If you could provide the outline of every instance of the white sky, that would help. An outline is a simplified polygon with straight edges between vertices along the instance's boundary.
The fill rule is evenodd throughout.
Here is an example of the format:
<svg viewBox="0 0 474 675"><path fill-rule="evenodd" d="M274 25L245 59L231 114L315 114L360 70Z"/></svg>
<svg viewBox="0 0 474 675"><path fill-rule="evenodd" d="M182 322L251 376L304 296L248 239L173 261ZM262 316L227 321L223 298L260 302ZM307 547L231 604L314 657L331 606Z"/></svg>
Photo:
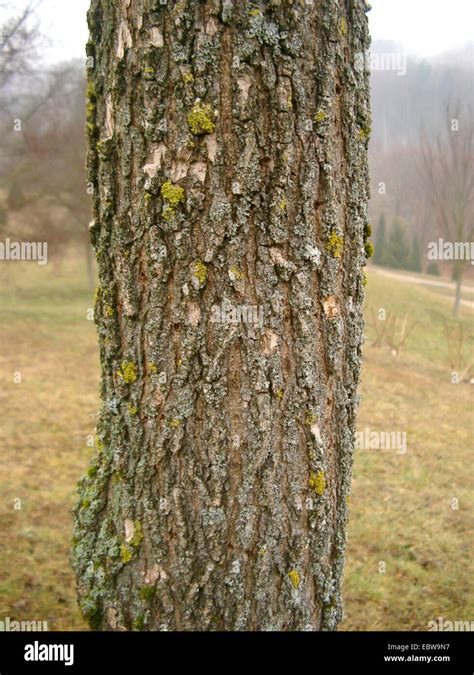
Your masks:
<svg viewBox="0 0 474 675"><path fill-rule="evenodd" d="M370 25L373 39L390 39L402 44L406 51L424 56L431 56L455 48L464 47L468 41L474 39L474 0L393 0L371 0L372 8L369 14ZM86 13L90 0L43 0L43 5L39 11L43 30L52 42L48 60L59 60L83 56L87 34ZM26 0L9 0L10 7L21 8Z"/></svg>
<svg viewBox="0 0 474 675"><path fill-rule="evenodd" d="M430 56L465 46L470 41L474 41L474 0L370 0L373 8L369 13L370 28L373 39L390 39L402 43L407 52L425 56Z"/></svg>

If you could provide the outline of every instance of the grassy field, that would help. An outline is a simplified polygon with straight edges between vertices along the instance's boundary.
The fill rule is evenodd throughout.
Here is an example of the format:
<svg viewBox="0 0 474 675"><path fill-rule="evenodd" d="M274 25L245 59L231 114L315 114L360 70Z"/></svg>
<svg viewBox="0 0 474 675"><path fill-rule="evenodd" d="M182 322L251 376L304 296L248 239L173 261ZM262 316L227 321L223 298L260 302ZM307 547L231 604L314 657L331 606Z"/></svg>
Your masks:
<svg viewBox="0 0 474 675"><path fill-rule="evenodd" d="M427 630L429 621L441 616L448 620L474 620L474 597L472 589L473 491L473 433L474 429L473 386L467 383L453 384L445 335L445 321L451 324L451 304L438 295L438 289L411 285L369 273L367 292L367 334L361 390L362 398L358 429L398 430L407 432L407 452L403 455L393 450L356 450L345 585L346 618L341 628L348 630ZM389 349L370 347L376 332L372 316L381 308L408 319L408 325L417 324L397 358L391 357ZM460 316L465 332L465 357L474 355L474 327L472 310L462 308ZM386 573L378 572L381 560L385 563Z"/></svg>
<svg viewBox="0 0 474 675"><path fill-rule="evenodd" d="M341 630L427 630L427 622L442 615L446 620L474 620L474 598L469 584L473 571L470 561L473 519L472 462L473 411L472 384L452 384L443 322L450 319L450 304L433 288L412 285L369 272L367 292L368 341L365 349L359 429L407 432L407 454L401 455L395 450L356 450L345 588L346 614ZM60 264L39 267L31 263L2 264L0 268L0 304L2 312L0 363L2 418L0 433L1 448L0 521L1 533L0 616L20 620L47 620L52 631L86 628L76 607L74 581L68 560L71 531L70 509L74 502L76 481L84 473L88 459L87 436L93 433L98 405L98 361L94 324L86 319L92 301L85 282L84 261L72 258ZM371 347L378 326L370 318L382 308L417 324L397 358L391 355L388 347ZM465 332L464 355L474 355L473 311L465 306L460 313ZM15 383L15 373L21 373L21 383ZM458 500L458 508L453 510L453 499Z"/></svg>
<svg viewBox="0 0 474 675"><path fill-rule="evenodd" d="M19 620L47 620L51 630L81 629L85 627L76 605L73 576L68 561L72 522L70 511L75 499L75 484L84 471L88 458L87 435L93 433L98 405L98 359L94 323L87 320L87 309L93 304L85 282L84 261L72 259L59 266L51 265L40 267L32 263L2 264L0 305L2 316L0 362L2 422L0 432L1 451L0 526L2 533L0 548L0 617L9 617ZM14 384L14 375L21 372L21 384ZM17 499L21 499L21 510L15 509Z"/></svg>

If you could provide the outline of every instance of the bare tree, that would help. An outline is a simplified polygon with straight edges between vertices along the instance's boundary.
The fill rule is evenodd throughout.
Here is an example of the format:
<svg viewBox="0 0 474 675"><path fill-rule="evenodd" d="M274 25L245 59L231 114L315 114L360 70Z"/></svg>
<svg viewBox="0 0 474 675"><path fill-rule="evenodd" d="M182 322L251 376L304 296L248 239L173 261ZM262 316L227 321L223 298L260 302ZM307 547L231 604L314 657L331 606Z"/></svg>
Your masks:
<svg viewBox="0 0 474 675"><path fill-rule="evenodd" d="M91 217L91 189L86 187L85 161L86 163L85 110L84 102L86 85L83 64L80 60L55 67L48 76L45 88L48 93L38 104L30 116L23 133L24 151L22 179L30 188L29 200L35 199L53 208L58 207L64 209L68 223L73 229L71 239L79 240L84 249L90 289L95 286L93 271L93 257L88 228ZM36 171L40 165L41 172Z"/></svg>
<svg viewBox="0 0 474 675"><path fill-rule="evenodd" d="M0 155L0 181L7 191L18 189L18 176L21 172L22 139L20 135L14 133L18 120L23 121L31 98L31 87L28 79L32 74L33 68L37 66L37 50L40 38L39 25L35 13L42 0L29 0L21 10L6 2L0 2L0 12L3 19L0 25L0 146L2 151Z"/></svg>
<svg viewBox="0 0 474 675"><path fill-rule="evenodd" d="M4 87L12 79L20 73L27 72L36 55L37 42L39 36L38 23L36 19L36 12L42 0L30 0L19 13L14 14L0 25L0 88ZM9 11L10 3L0 2L0 11Z"/></svg>
<svg viewBox="0 0 474 675"><path fill-rule="evenodd" d="M44 236L58 248L69 242L78 242L84 249L90 289L95 286L92 249L88 229L91 216L91 189L86 187L85 174L86 140L84 131L85 121L85 108L84 103L86 84L83 61L78 60L52 66L46 71L38 72L35 84L16 106L16 114L21 120L21 133L5 134L3 142L7 157L0 165L0 180L6 189L21 194L17 208L28 208L30 212L30 221L37 235Z"/></svg>
<svg viewBox="0 0 474 675"><path fill-rule="evenodd" d="M474 127L472 108L449 105L447 111L445 129L433 139L428 138L425 132L421 134L420 153L420 169L424 182L430 207L440 234L450 242L469 242L474 236ZM457 317L460 304L463 275L469 264L469 260L455 259L453 263L452 273L456 286L453 314Z"/></svg>

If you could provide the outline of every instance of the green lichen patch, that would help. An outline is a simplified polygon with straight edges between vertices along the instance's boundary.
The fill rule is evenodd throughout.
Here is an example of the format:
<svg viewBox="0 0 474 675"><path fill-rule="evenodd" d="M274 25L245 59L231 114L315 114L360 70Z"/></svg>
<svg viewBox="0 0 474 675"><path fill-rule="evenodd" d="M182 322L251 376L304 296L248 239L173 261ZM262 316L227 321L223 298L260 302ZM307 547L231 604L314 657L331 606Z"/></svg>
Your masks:
<svg viewBox="0 0 474 675"><path fill-rule="evenodd" d="M363 235L364 243L364 248L366 259L368 259L372 257L374 253L374 248L373 243L368 240L372 234L372 226L367 222L364 226L364 231Z"/></svg>
<svg viewBox="0 0 474 675"><path fill-rule="evenodd" d="M288 574L288 576L294 589L298 589L299 586L301 581L299 572L295 569L292 569Z"/></svg>
<svg viewBox="0 0 474 675"><path fill-rule="evenodd" d="M117 375L127 384L133 383L137 380L138 374L137 369L137 365L132 362L123 361L120 368L117 372Z"/></svg>
<svg viewBox="0 0 474 675"><path fill-rule="evenodd" d="M94 137L97 131L96 126L96 103L97 103L95 87L93 82L89 82L87 86L86 95L86 114L87 130L90 137Z"/></svg>
<svg viewBox="0 0 474 675"><path fill-rule="evenodd" d="M120 556L123 564L128 564L131 560L133 556L134 551L131 547L124 543L121 545L120 552Z"/></svg>
<svg viewBox="0 0 474 675"><path fill-rule="evenodd" d="M162 216L164 220L168 222L172 220L174 220L173 219L175 215L175 210L169 206L165 206L162 212Z"/></svg>
<svg viewBox="0 0 474 675"><path fill-rule="evenodd" d="M325 112L321 110L319 110L316 114L314 120L315 122L319 124L323 122L327 119L327 116Z"/></svg>
<svg viewBox="0 0 474 675"><path fill-rule="evenodd" d="M371 131L371 127L367 126L368 127L364 127L359 130L358 137L360 141L364 141L370 139Z"/></svg>
<svg viewBox="0 0 474 675"><path fill-rule="evenodd" d="M215 130L215 114L210 104L204 104L199 101L195 103L193 108L189 114L187 120L191 133L196 136L208 134L212 134Z"/></svg>
<svg viewBox="0 0 474 675"><path fill-rule="evenodd" d="M96 103L96 95L95 86L93 82L89 81L87 85L86 96L87 103L89 104L95 105Z"/></svg>
<svg viewBox="0 0 474 675"><path fill-rule="evenodd" d="M122 543L120 547L120 556L123 564L127 564L132 558L136 549L139 547L144 535L143 534L142 527L140 521L136 520L133 525L133 536L130 541Z"/></svg>
<svg viewBox="0 0 474 675"><path fill-rule="evenodd" d="M142 529L141 522L135 519L134 524L134 532L133 537L130 542L131 545L136 548L139 546L143 538L143 533Z"/></svg>
<svg viewBox="0 0 474 675"><path fill-rule="evenodd" d="M243 279L244 277L243 273L241 272L237 266L232 266L229 270L229 276L232 282L233 281L239 281Z"/></svg>
<svg viewBox="0 0 474 675"><path fill-rule="evenodd" d="M308 411L304 421L305 425L310 426L312 426L317 420L317 415L312 411Z"/></svg>
<svg viewBox="0 0 474 675"><path fill-rule="evenodd" d="M136 416L138 412L139 408L129 403L127 405L128 411L131 416Z"/></svg>
<svg viewBox="0 0 474 675"><path fill-rule="evenodd" d="M144 615L141 614L135 618L133 624L133 626L134 630L139 631L143 631L145 627L145 619Z"/></svg>
<svg viewBox="0 0 474 675"><path fill-rule="evenodd" d="M155 594L155 587L151 585L146 585L141 587L140 592L140 596L142 600L148 603L151 602Z"/></svg>
<svg viewBox="0 0 474 675"><path fill-rule="evenodd" d="M310 474L309 485L311 489L315 491L318 496L322 496L324 494L326 487L326 481L324 473L321 469L318 473L311 472Z"/></svg>
<svg viewBox="0 0 474 675"><path fill-rule="evenodd" d="M190 84L194 82L194 77L192 73L188 71L187 71L182 74L182 79L185 84Z"/></svg>
<svg viewBox="0 0 474 675"><path fill-rule="evenodd" d="M161 194L163 198L171 207L175 207L185 200L185 192L183 188L177 185L174 185L171 181L167 180L161 187Z"/></svg>
<svg viewBox="0 0 474 675"><path fill-rule="evenodd" d="M111 158L113 152L114 146L114 142L112 138L109 138L98 141L96 146L97 152L100 157L104 162Z"/></svg>
<svg viewBox="0 0 474 675"><path fill-rule="evenodd" d="M200 260L195 263L194 267L193 272L194 277L198 280L200 285L202 285L206 282L208 273L206 265Z"/></svg>
<svg viewBox="0 0 474 675"><path fill-rule="evenodd" d="M185 190L181 187L172 183L169 179L161 187L161 194L165 203L162 213L163 219L168 222L174 219L176 211L176 207L185 200Z"/></svg>
<svg viewBox="0 0 474 675"><path fill-rule="evenodd" d="M333 230L325 247L327 252L329 252L332 257L336 258L340 258L342 254L344 239L342 236L337 234L335 230Z"/></svg>

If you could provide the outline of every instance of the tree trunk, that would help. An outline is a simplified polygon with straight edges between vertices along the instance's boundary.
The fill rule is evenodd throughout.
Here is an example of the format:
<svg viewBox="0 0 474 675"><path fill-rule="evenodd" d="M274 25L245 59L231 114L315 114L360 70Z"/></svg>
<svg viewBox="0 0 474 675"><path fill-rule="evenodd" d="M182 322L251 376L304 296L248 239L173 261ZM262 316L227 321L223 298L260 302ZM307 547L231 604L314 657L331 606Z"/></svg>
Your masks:
<svg viewBox="0 0 474 675"><path fill-rule="evenodd" d="M453 317L458 318L461 299L461 294L463 271L461 264L455 264L453 277L455 281L455 297L453 309Z"/></svg>
<svg viewBox="0 0 474 675"><path fill-rule="evenodd" d="M96 309L102 370L102 410L97 432L97 455L80 487L73 552L81 609L94 628L120 630L332 630L341 619L341 579L343 567L363 326L362 312L368 189L367 147L370 128L368 73L362 58L368 46L366 8L363 0L273 1L266 2L126 0L110 3L92 0L88 54L93 58L88 95L89 178L95 189L92 237L98 261L100 285Z"/></svg>
<svg viewBox="0 0 474 675"><path fill-rule="evenodd" d="M462 278L460 277L456 279L456 281L455 300L453 309L453 313L454 319L458 317L461 298L461 296Z"/></svg>

